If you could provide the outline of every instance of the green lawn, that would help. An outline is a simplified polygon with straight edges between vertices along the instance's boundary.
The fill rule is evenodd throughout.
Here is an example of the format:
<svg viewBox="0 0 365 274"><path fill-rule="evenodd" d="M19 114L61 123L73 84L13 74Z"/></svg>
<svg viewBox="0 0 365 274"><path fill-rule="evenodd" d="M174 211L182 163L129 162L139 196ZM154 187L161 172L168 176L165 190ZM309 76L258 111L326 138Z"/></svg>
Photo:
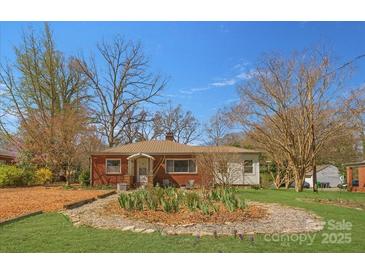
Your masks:
<svg viewBox="0 0 365 274"><path fill-rule="evenodd" d="M324 231L310 235L315 238L313 244L309 245L309 239L300 244L295 237L290 241L284 240L280 242L267 241L264 235L257 235L253 244L246 236L242 241L229 236L216 239L212 237L204 237L198 241L193 236L162 236L158 233L144 234L111 230L101 230L85 227L75 228L65 216L55 213L44 214L24 219L14 223L0 226L0 252L365 252L365 211L329 205L325 205L314 202L303 202L296 198L311 198L318 197L326 199L334 199L338 198L365 203L365 194L359 193L335 192L322 192L315 194L310 191L306 191L302 193L297 193L293 191L277 190L240 190L241 195L247 199L266 202L277 202L292 206L305 208L314 212L321 216L326 220L347 221L352 223L352 231L337 231L329 230L327 225ZM326 233L332 233L333 237L341 238L343 233L351 233L351 243L322 243Z"/></svg>

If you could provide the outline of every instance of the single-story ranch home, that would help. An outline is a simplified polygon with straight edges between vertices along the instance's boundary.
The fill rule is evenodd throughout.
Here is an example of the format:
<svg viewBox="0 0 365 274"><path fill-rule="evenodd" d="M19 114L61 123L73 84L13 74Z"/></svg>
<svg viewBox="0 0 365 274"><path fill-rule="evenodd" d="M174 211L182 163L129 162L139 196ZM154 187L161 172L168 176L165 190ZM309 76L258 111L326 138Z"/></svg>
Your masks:
<svg viewBox="0 0 365 274"><path fill-rule="evenodd" d="M169 185L179 187L184 187L189 185L193 185L197 186L208 183L204 180L202 175L205 171L205 167L199 165L197 158L201 155L207 155L211 154L220 155L230 155L232 160L227 163L229 169L234 167L237 174L231 182L234 185L255 185L259 184L260 175L259 172L259 152L257 151L228 146L196 146L181 144L174 141L172 135L166 135L166 140L155 140L138 142L108 149L91 155L91 185L116 185L121 183L125 184L128 188L133 188L145 185Z"/></svg>

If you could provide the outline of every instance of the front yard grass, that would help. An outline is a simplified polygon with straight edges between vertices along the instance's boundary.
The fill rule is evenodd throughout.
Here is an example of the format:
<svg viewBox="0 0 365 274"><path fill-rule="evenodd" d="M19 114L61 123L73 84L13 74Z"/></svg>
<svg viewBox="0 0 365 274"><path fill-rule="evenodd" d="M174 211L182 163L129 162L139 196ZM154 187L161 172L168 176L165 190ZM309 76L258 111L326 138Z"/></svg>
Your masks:
<svg viewBox="0 0 365 274"><path fill-rule="evenodd" d="M162 236L158 233L145 234L112 230L103 230L86 227L75 228L64 215L56 213L48 213L28 218L9 224L0 226L0 252L365 252L365 211L356 209L317 203L314 198L351 200L361 203L365 203L365 193L333 192L321 192L317 194L307 190L301 194L290 190L240 190L240 195L246 199L264 202L273 202L306 209L318 214L326 221L332 220L340 222L344 220L352 223L352 231L330 230L328 224L323 231L311 234L315 241L311 245L308 236L304 242L300 243L297 237L293 237L290 242L286 238L274 243L273 238L263 235L256 235L253 243L246 235L242 241L231 236L222 236L217 239L211 236L203 237L199 240L192 236ZM340 233L351 233L351 243L323 243L326 233L334 233L337 238Z"/></svg>

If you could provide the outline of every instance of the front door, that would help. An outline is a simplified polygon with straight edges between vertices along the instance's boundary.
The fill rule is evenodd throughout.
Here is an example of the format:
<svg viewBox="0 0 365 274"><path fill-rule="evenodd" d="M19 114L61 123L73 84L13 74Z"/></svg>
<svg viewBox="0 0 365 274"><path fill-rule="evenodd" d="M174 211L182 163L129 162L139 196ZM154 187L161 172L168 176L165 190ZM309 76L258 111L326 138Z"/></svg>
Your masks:
<svg viewBox="0 0 365 274"><path fill-rule="evenodd" d="M148 159L146 158L138 158L137 161L137 183L142 184L140 185L147 184L148 180Z"/></svg>

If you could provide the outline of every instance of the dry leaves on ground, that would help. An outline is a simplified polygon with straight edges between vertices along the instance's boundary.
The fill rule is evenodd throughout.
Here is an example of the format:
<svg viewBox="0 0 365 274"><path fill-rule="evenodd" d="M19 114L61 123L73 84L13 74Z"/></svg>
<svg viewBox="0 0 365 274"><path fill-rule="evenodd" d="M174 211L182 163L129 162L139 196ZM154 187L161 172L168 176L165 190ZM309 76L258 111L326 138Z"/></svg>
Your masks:
<svg viewBox="0 0 365 274"><path fill-rule="evenodd" d="M64 204L65 204L95 197L100 194L107 192L108 191L103 190L71 189L67 190L60 187L23 187L21 188L6 188L0 189L0 220L4 220L34 211L40 210L48 212L62 209Z"/></svg>

